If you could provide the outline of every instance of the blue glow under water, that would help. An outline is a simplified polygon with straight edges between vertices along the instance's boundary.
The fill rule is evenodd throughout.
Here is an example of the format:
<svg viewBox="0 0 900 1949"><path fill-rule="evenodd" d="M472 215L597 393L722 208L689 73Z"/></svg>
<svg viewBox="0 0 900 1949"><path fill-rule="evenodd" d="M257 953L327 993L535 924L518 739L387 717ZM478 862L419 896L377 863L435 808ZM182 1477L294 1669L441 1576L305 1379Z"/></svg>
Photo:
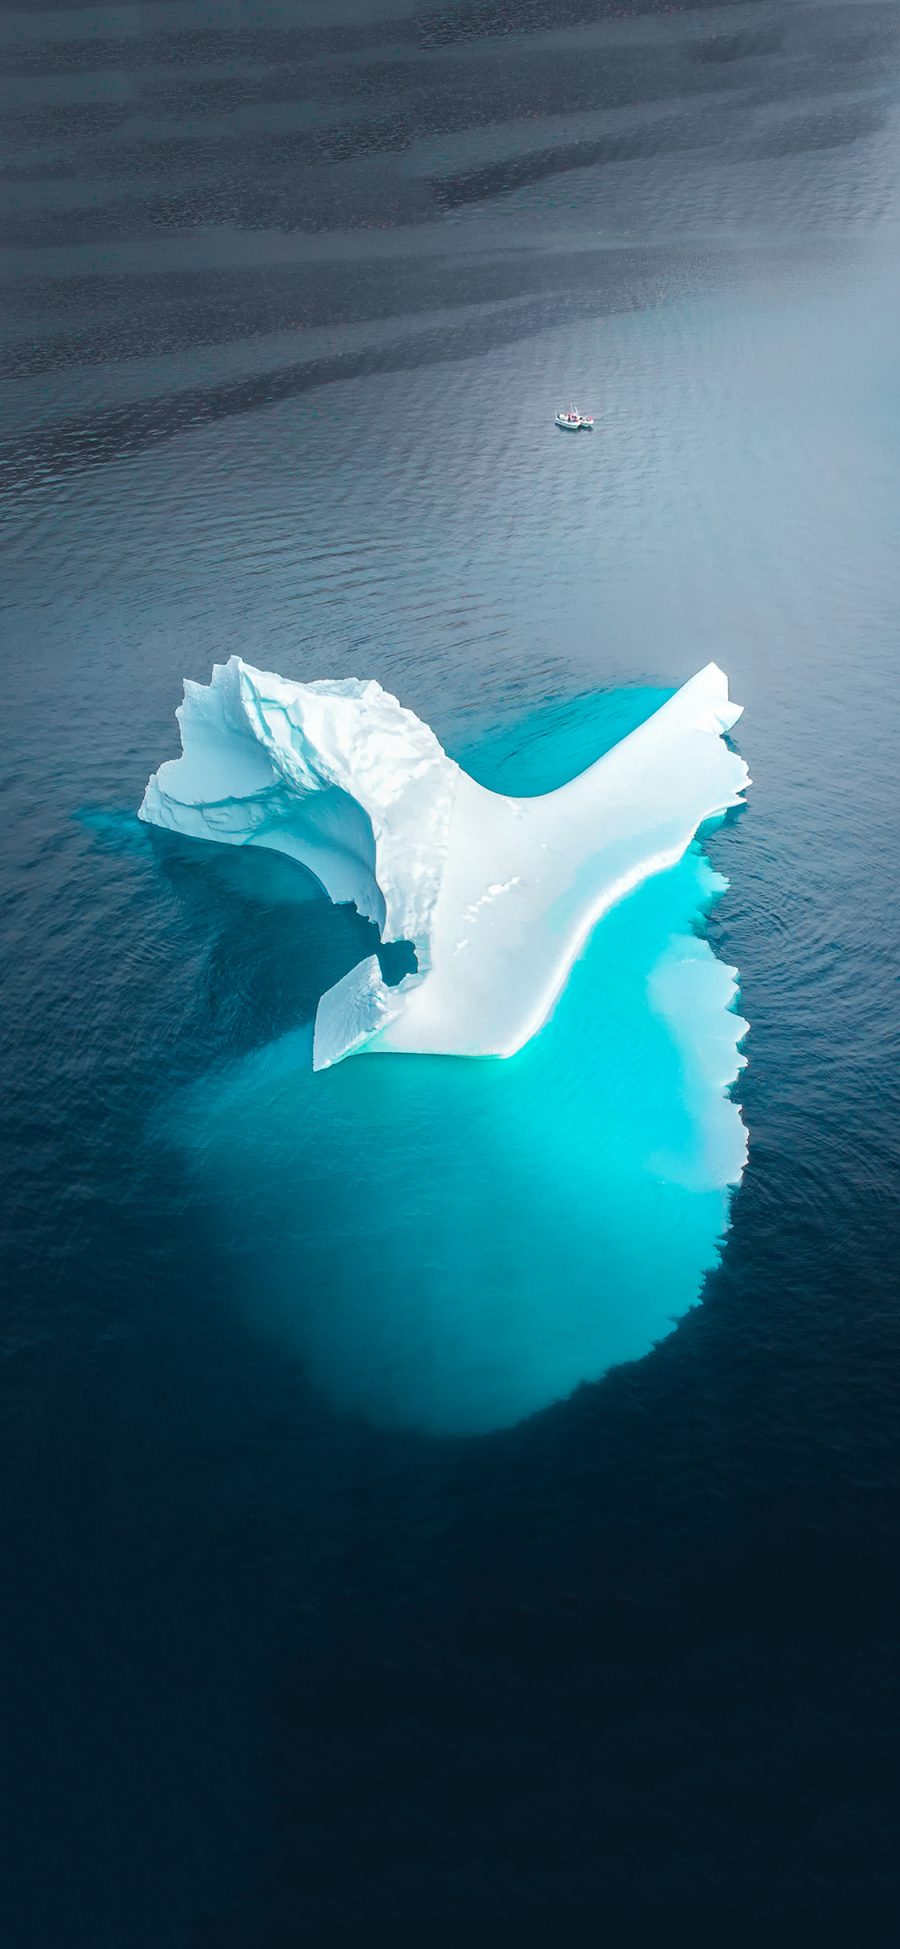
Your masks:
<svg viewBox="0 0 900 1949"><path fill-rule="evenodd" d="M253 7L168 0L164 7L4 9L3 438L0 1108L4 1237L0 1404L3 1929L11 1949L275 1949L389 1942L897 1941L900 1464L898 834L900 64L896 12L882 2L596 7L591 0L254 0ZM704 841L730 889L701 923L722 963L738 965L750 1035L739 1087L751 1158L732 1206L676 1169L699 1162L683 1061L640 986L664 939L689 927L710 889L698 855L599 928L547 1027L516 1067L354 1060L320 1083L304 1060L316 999L369 945L364 929L273 858L158 846L132 816L151 768L172 750L180 684L232 652L293 677L374 675L430 723L446 748L521 783L545 750L576 771L634 701L716 659L746 711L737 733L755 779L746 812ZM556 434L553 412L572 395L598 418L592 439ZM567 1393L625 1347L642 1355ZM628 1290L629 1320L614 1315L613 1266ZM490 1436L439 1435L466 1415ZM636 980L614 985L612 944Z"/></svg>
<svg viewBox="0 0 900 1949"><path fill-rule="evenodd" d="M728 1221L727 1181L742 1146L736 1110L720 1089L736 1037L727 975L694 930L723 884L695 844L677 868L648 882L601 922L543 1030L508 1063L361 1056L317 1076L310 1072L310 1032L295 1032L192 1088L165 1115L219 1211L222 1242L238 1267L237 1292L256 1330L276 1335L335 1404L385 1425L466 1434L508 1425L650 1348L697 1299ZM666 692L626 691L548 712L481 740L465 760L487 786L525 793L549 790L572 776L656 707ZM673 1021L660 1003L673 971L685 999Z"/></svg>

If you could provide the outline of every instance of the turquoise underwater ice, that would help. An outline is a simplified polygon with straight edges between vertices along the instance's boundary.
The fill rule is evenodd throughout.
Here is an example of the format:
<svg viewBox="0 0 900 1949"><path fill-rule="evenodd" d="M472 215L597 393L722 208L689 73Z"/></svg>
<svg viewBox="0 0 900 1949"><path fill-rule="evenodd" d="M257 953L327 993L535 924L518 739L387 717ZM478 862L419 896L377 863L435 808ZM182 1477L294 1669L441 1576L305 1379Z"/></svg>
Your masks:
<svg viewBox="0 0 900 1949"><path fill-rule="evenodd" d="M644 1356L701 1297L704 1277L719 1257L745 1153L745 1133L728 1087L741 1064L735 980L702 936L702 919L726 886L696 841L676 867L647 881L601 919L541 1032L509 1062L367 1054L313 1075L309 1024L206 1079L168 1105L165 1130L203 1181L248 1330L273 1335L334 1406L380 1425L468 1436L513 1424L622 1362ZM550 790L582 769L658 706L668 693L630 690L537 711L527 720L453 750L480 783L515 794Z"/></svg>

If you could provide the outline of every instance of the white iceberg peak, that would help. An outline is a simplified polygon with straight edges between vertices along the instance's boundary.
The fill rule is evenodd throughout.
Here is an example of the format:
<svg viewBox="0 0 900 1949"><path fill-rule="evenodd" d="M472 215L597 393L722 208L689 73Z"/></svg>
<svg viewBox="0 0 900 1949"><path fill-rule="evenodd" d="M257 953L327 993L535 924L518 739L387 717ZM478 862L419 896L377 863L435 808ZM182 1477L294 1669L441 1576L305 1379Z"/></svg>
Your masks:
<svg viewBox="0 0 900 1949"><path fill-rule="evenodd" d="M357 1050L511 1056L541 1027L596 919L644 879L678 861L703 821L739 801L750 779L745 763L722 742L741 712L728 698L727 679L714 663L706 666L642 725L566 786L536 798L511 798L480 787L447 755L429 728L376 683L353 680L298 683L258 671L236 657L214 667L209 687L187 682L179 716L183 753L151 777L139 813L144 820L187 835L272 848L302 861L336 902L350 901L379 927L384 941L407 940L414 946L418 971L388 987L374 955L338 982L319 1002L314 1039L314 1067L324 1068Z"/></svg>

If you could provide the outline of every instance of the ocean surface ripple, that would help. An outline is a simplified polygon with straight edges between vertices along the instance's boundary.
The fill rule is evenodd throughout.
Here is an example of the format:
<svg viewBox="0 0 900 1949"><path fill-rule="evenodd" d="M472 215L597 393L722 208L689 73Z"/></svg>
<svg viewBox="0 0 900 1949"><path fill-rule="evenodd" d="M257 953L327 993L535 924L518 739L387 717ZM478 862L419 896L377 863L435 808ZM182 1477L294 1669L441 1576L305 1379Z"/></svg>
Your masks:
<svg viewBox="0 0 900 1949"><path fill-rule="evenodd" d="M655 1939L660 1927L732 1937L736 1911L759 1939L896 1938L897 1724L900 1057L896 648L900 615L898 12L881 1L618 6L581 0L155 2L139 7L6 7L0 37L5 136L0 217L4 684L2 1174L4 1200L2 1725L11 1784L4 1924L15 1949L254 1949L408 1936ZM650 1201L637 1229L609 1190L666 1072L636 1063L628 930L596 935L551 1025L565 1059L494 1101L460 1074L425 1088L401 1062L360 1063L325 1109L290 1081L320 994L372 946L359 916L321 901L279 864L157 842L133 817L182 684L233 653L289 676L374 675L431 724L447 749L514 783L560 755L576 770L634 706L717 660L741 703L753 801L704 840L722 899L678 906L740 980L740 1011L753 1025L738 1091L750 1149L741 1190L705 1211L685 1284L682 1233ZM630 1235L648 1330L590 1369L573 1355ZM467 1322L471 1426L446 1409L452 1370L416 1308L431 1277L452 1332ZM539 1355L509 1411L496 1335L519 1332L523 1292L540 1299ZM573 396L598 420L593 439L557 435L552 415ZM357 1095L379 1088L382 1148L363 1144Z"/></svg>

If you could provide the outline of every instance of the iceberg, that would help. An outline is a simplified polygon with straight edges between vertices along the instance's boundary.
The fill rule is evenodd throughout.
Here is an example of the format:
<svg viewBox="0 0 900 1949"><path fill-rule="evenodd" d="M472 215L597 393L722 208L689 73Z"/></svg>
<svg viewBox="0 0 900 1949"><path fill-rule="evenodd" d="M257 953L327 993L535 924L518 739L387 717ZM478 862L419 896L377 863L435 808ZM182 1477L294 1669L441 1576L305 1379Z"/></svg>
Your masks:
<svg viewBox="0 0 900 1949"><path fill-rule="evenodd" d="M293 681L253 668L237 656L214 668L208 686L188 681L178 713L183 753L150 777L139 813L146 822L186 836L273 849L301 862L335 903L350 902L377 927L383 944L406 942L415 963L394 985L385 980L377 954L363 960L321 997L314 1026L313 1066L320 1071L359 1051L509 1058L526 1045L548 1018L575 961L600 917L651 877L677 864L704 822L741 802L750 777L744 760L725 742L742 709L729 699L726 675L711 662L586 770L554 791L530 797L511 797L480 785L444 751L431 729L374 680Z"/></svg>
<svg viewBox="0 0 900 1949"><path fill-rule="evenodd" d="M650 871L590 932L543 1027L511 1062L341 1061L312 1073L313 1038L381 1050L372 1011L396 1004L370 946L375 928L322 901L313 922L286 929L298 1002L288 1030L272 1039L268 1007L236 1039L226 1030L220 1061L160 1102L153 1130L198 1180L235 1276L228 1289L249 1331L300 1358L307 1379L334 1408L381 1426L462 1438L511 1426L623 1363L646 1356L704 1296L704 1280L720 1261L748 1148L736 1083L745 1062L737 971L715 956L704 924L728 883L706 858L700 833L672 867ZM615 762L607 824L569 835L565 856L550 861L564 891L580 869L586 904L571 899L572 930L552 936L562 965L598 897L614 890L644 796L632 727L674 718L666 691L630 688L536 704L514 718L468 717L462 770L491 788L479 803L551 808L556 787L596 772L592 794ZM221 758L221 728L211 718L198 790L171 796L166 822L209 836L264 831L308 860L321 848L326 815L267 761L234 792L237 759L254 766L255 731L236 693L230 703L240 751ZM451 782L446 842L432 871L403 882L404 849L383 854L400 832L399 818L372 804L367 849L357 852L358 899L388 935L405 927L417 942L419 979L399 991L412 1002L440 971L442 904L447 896L460 778L413 719L424 788L433 772ZM249 896L266 908L294 885L307 898L314 883L279 852L230 849L198 848L199 952L216 912L215 951L243 942ZM726 795L742 777L718 732L661 739L671 761L657 781L673 847L700 807ZM456 916L457 939L471 941L487 915L517 894L502 881L534 870L525 846L502 873L487 854L470 862L474 890ZM554 918L538 885L507 1000L517 1006ZM722 752L731 773L695 791L702 754ZM415 825L405 861L432 859L426 811ZM312 786L312 796L333 792L328 825L348 836L334 785ZM410 918L387 920L388 867ZM349 861L318 859L322 877L348 885ZM331 770L358 805L361 786L335 758ZM377 947L385 968L411 965L411 955ZM644 841L629 854L632 870L660 853ZM388 1025L398 1040L410 1023L398 1009ZM335 976L366 954L347 989ZM616 776L630 780L628 802L612 793ZM725 706L720 678L710 725ZM695 766L682 784L675 763Z"/></svg>

